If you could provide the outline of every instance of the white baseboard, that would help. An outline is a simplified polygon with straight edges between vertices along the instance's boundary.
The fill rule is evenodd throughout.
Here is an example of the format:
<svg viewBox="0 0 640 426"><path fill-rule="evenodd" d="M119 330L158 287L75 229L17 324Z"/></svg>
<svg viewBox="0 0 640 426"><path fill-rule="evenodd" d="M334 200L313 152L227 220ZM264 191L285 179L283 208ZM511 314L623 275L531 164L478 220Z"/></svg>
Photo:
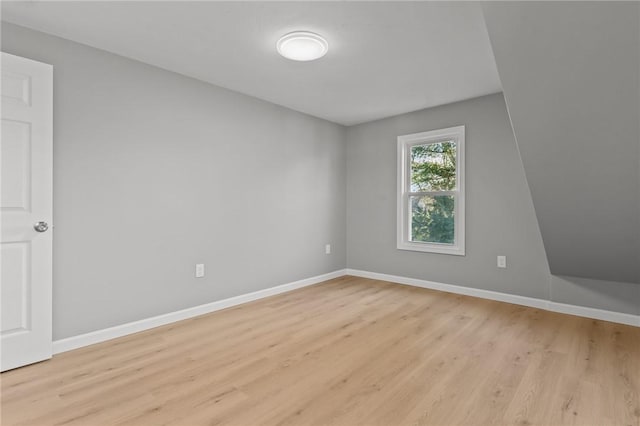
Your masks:
<svg viewBox="0 0 640 426"><path fill-rule="evenodd" d="M629 314L589 307L567 304L558 302L548 301L548 306L547 310L555 312L590 318L640 327L640 315Z"/></svg>
<svg viewBox="0 0 640 426"><path fill-rule="evenodd" d="M54 341L52 346L53 354L57 354L142 331L190 318L275 295L319 283L346 275L346 270L342 269L328 273L273 287L201 305L153 317L116 326L76 336Z"/></svg>
<svg viewBox="0 0 640 426"><path fill-rule="evenodd" d="M630 325L640 327L640 315L622 313L528 297L418 279L351 269L343 269L329 273L229 298L145 319L59 340L53 341L53 355L120 337L190 318L249 302L319 283L346 275L361 277L453 293L516 304L556 312Z"/></svg>
<svg viewBox="0 0 640 426"><path fill-rule="evenodd" d="M504 293L487 290L442 283L392 275L352 269L347 269L345 274L366 278L392 282L400 284L448 292L521 305L561 313L625 324L640 327L640 315L636 315L605 310L583 306L571 305L547 300Z"/></svg>

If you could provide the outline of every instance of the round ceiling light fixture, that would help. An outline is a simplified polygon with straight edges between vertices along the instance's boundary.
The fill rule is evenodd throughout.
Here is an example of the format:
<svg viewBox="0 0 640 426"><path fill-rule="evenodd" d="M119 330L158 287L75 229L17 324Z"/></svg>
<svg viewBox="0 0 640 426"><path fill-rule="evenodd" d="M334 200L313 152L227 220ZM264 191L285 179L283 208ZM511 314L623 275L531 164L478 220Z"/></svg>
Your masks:
<svg viewBox="0 0 640 426"><path fill-rule="evenodd" d="M312 32L302 31L297 31L286 34L279 39L276 46L279 54L288 59L299 61L310 61L318 59L325 55L328 50L328 42L321 36Z"/></svg>

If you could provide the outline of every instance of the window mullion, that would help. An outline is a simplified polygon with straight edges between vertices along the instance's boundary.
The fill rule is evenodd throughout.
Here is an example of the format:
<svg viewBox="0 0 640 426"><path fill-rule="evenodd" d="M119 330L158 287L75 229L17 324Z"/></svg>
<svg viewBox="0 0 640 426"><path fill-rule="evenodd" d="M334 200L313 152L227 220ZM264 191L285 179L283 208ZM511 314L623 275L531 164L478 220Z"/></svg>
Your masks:
<svg viewBox="0 0 640 426"><path fill-rule="evenodd" d="M415 192L407 191L406 194L408 197L417 196L457 196L460 192L456 190L452 190L450 191L433 191Z"/></svg>

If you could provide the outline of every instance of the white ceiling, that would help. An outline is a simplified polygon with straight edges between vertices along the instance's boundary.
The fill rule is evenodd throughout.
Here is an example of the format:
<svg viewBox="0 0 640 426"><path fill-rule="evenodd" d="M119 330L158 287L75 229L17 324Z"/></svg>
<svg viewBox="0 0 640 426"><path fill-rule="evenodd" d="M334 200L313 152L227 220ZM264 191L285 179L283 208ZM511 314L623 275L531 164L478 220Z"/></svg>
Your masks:
<svg viewBox="0 0 640 426"><path fill-rule="evenodd" d="M391 2L175 2L154 1L134 2L2 2L2 20L59 36L151 64L338 123L349 125L501 91L501 86L480 7L477 3ZM277 55L274 44L280 36L293 30L309 30L325 36L330 45L328 54L320 60L306 63L289 61Z"/></svg>

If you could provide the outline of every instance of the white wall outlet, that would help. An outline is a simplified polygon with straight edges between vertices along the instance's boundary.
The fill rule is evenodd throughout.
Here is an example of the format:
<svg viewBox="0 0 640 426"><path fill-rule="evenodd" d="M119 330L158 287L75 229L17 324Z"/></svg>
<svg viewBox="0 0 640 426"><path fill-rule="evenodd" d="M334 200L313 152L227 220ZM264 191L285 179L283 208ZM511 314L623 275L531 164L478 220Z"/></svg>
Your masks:
<svg viewBox="0 0 640 426"><path fill-rule="evenodd" d="M203 264L196 264L195 269L195 277L197 278L201 278L205 276L205 265Z"/></svg>
<svg viewBox="0 0 640 426"><path fill-rule="evenodd" d="M326 244L325 247L325 254L331 254L331 246L330 244Z"/></svg>
<svg viewBox="0 0 640 426"><path fill-rule="evenodd" d="M500 268L507 268L506 260L506 256L497 256L497 267Z"/></svg>

